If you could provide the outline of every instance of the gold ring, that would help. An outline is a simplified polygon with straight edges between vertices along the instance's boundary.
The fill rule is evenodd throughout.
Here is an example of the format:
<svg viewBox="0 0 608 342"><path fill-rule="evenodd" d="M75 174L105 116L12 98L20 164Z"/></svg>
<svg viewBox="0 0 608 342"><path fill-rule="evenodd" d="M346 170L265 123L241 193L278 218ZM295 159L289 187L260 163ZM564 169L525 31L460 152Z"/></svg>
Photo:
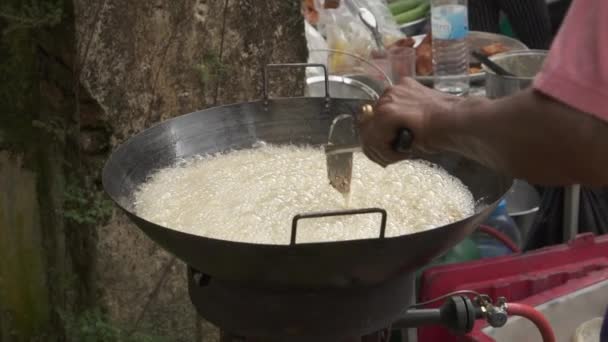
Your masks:
<svg viewBox="0 0 608 342"><path fill-rule="evenodd" d="M367 104L362 107L361 123L367 121L373 117L374 115L374 110L372 105L371 104Z"/></svg>

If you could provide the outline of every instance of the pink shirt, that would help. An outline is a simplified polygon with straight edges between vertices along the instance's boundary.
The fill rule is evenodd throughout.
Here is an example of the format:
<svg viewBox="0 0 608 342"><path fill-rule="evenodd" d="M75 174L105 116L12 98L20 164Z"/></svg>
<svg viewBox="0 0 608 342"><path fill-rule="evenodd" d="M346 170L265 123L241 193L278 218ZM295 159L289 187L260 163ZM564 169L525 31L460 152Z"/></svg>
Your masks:
<svg viewBox="0 0 608 342"><path fill-rule="evenodd" d="M591 114L608 121L608 0L574 0L558 34L554 41L547 59L542 70L535 80L534 87L541 92L583 112Z"/></svg>

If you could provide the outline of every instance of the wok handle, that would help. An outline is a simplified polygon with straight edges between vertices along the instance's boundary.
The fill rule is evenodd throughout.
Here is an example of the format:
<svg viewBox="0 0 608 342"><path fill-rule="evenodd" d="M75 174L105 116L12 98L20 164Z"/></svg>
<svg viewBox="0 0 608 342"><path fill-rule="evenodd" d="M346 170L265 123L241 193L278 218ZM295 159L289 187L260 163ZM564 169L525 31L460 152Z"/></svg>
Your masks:
<svg viewBox="0 0 608 342"><path fill-rule="evenodd" d="M326 100L328 103L330 98L329 89L329 83L328 72L326 66L322 64L314 63L281 63L277 64L267 64L264 69L263 80L263 98L266 103L269 99L268 90L268 70L271 68L302 68L315 67L322 68L324 73L325 95Z"/></svg>
<svg viewBox="0 0 608 342"><path fill-rule="evenodd" d="M327 217L340 216L359 215L364 214L377 213L381 214L380 234L378 238L384 238L385 234L387 217L387 213L384 209L378 208L365 208L363 209L343 210L323 212L319 212L300 214L295 215L292 220L292 227L290 241L290 245L296 245L296 241L298 221L302 219L318 218Z"/></svg>
<svg viewBox="0 0 608 342"><path fill-rule="evenodd" d="M396 138L393 143L393 147L394 151L401 153L407 153L410 148L413 142L413 135L409 129L404 128L399 131L399 132Z"/></svg>

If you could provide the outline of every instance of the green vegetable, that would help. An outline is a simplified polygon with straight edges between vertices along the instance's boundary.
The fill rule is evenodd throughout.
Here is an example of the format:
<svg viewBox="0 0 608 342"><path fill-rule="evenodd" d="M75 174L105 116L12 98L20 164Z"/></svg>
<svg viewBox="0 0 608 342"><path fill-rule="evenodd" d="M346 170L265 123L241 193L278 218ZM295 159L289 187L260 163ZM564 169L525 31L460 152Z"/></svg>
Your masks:
<svg viewBox="0 0 608 342"><path fill-rule="evenodd" d="M430 4L425 1L413 9L395 16L395 21L396 19L397 24L401 25L406 24L424 17L428 14L430 8Z"/></svg>
<svg viewBox="0 0 608 342"><path fill-rule="evenodd" d="M420 5L423 1L424 0L398 0L398 1L390 3L388 6L393 16L396 16L400 14L408 11Z"/></svg>

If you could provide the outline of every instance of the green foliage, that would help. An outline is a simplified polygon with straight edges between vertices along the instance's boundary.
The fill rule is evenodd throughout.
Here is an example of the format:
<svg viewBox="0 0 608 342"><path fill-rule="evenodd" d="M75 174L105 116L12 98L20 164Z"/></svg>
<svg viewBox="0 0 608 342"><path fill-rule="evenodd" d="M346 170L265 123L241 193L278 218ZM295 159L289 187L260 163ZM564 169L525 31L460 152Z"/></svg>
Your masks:
<svg viewBox="0 0 608 342"><path fill-rule="evenodd" d="M64 124L60 119L56 118L50 118L46 121L34 120L32 122L32 126L36 128L40 129L51 136L54 141L61 143L65 143L67 134Z"/></svg>
<svg viewBox="0 0 608 342"><path fill-rule="evenodd" d="M78 310L63 308L54 308L57 314L65 336L65 341L70 342L167 342L167 339L161 337L130 330L118 325L109 318L107 313L98 306L92 306L82 310ZM60 274L56 279L58 287L63 291L72 291L78 286L79 278L73 274ZM38 341L55 340L42 337ZM57 271L54 269L50 269L51 274Z"/></svg>
<svg viewBox="0 0 608 342"><path fill-rule="evenodd" d="M102 224L112 215L113 205L103 192L97 189L85 187L76 181L72 181L66 184L64 210L63 214L65 218L72 223L90 225Z"/></svg>
<svg viewBox="0 0 608 342"><path fill-rule="evenodd" d="M34 135L34 131L31 124L36 108L38 90L37 85L36 49L34 42L34 29L53 26L61 22L63 15L63 0L1 0L0 5L0 113L0 126L2 130L0 134L0 145L22 145L22 137Z"/></svg>
<svg viewBox="0 0 608 342"><path fill-rule="evenodd" d="M51 27L61 22L63 14L63 0L23 0L19 1L7 1L0 5L0 18L4 19L7 23L6 27L4 28L3 33L5 35L17 30L45 27Z"/></svg>
<svg viewBox="0 0 608 342"><path fill-rule="evenodd" d="M202 84L205 85L221 80L228 76L229 72L228 66L223 63L218 55L212 52L206 52L203 56L202 61L195 68L199 73L200 79Z"/></svg>
<svg viewBox="0 0 608 342"><path fill-rule="evenodd" d="M3 36L0 42L0 112L0 127L3 134L0 138L0 144L5 143L15 144L21 137L31 135L31 121L34 114L35 98L37 91L35 87L36 69L35 65L34 50L29 32L20 31L12 34L10 40Z"/></svg>
<svg viewBox="0 0 608 342"><path fill-rule="evenodd" d="M101 309L97 308L91 308L77 315L67 314L60 311L60 317L64 323L66 335L68 341L88 342L164 342L166 339L136 332L131 333L122 328L117 326L111 322Z"/></svg>
<svg viewBox="0 0 608 342"><path fill-rule="evenodd" d="M34 92L33 86L34 70L33 47L28 33L24 32L20 32L12 35L10 41L3 39L0 43L0 105L9 113L20 113L25 110L29 102L25 100Z"/></svg>

